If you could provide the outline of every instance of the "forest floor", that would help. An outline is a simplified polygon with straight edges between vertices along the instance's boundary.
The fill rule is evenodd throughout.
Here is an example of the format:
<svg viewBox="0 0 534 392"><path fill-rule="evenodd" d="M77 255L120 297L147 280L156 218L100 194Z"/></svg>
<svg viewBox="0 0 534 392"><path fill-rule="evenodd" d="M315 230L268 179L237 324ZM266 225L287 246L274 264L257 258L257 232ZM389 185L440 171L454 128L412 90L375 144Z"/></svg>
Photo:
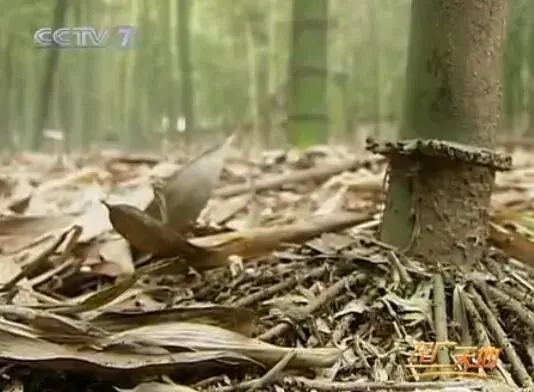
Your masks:
<svg viewBox="0 0 534 392"><path fill-rule="evenodd" d="M164 392L257 390L284 391L393 391L398 390L493 391L534 390L534 203L534 155L529 151L515 149L513 171L498 174L492 202L491 248L470 277L449 268L423 265L375 239L384 197L384 162L377 156L350 153L342 148L319 146L302 151L273 151L244 156L226 142L195 158L178 153L164 162L159 157L106 151L69 158L23 152L3 159L0 175L0 259L0 354L2 391L111 391ZM436 342L436 329L445 327L447 342Z"/></svg>

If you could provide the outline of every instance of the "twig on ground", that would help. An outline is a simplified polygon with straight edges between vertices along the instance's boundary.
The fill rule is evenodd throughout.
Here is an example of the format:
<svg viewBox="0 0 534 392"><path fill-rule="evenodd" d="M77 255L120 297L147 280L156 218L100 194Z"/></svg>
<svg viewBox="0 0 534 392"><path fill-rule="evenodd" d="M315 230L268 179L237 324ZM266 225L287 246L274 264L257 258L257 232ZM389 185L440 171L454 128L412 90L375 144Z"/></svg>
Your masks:
<svg viewBox="0 0 534 392"><path fill-rule="evenodd" d="M419 268L411 263L409 259L402 253L398 253L399 257L407 259L403 265L406 271L411 273L417 275L422 278L431 278L433 275L425 268ZM361 234L357 234L353 238L361 240L378 247L385 251L398 252L396 248L381 241L373 237Z"/></svg>
<svg viewBox="0 0 534 392"><path fill-rule="evenodd" d="M463 294L464 286L460 284L455 284L455 287L453 291L452 305L452 309L453 321L460 335L460 344L464 346L473 346L473 338L469 326L469 319L463 299L464 295Z"/></svg>
<svg viewBox="0 0 534 392"><path fill-rule="evenodd" d="M261 377L250 380L245 381L238 384L226 386L215 388L214 392L230 392L240 390L249 390L251 391L260 389L269 385L279 380L280 373L295 356L297 352L294 350L289 352L275 365L267 372Z"/></svg>
<svg viewBox="0 0 534 392"><path fill-rule="evenodd" d="M511 285L502 283L498 283L496 287L500 289L504 293L512 297L524 305L534 310L534 293L529 293L517 287L512 287Z"/></svg>
<svg viewBox="0 0 534 392"><path fill-rule="evenodd" d="M285 368L290 361L295 357L296 351L293 350L289 352L274 366L260 378L256 380L254 384L250 386L249 390L259 389L274 382L279 378L280 374Z"/></svg>
<svg viewBox="0 0 534 392"><path fill-rule="evenodd" d="M431 389L442 390L445 388L470 388L473 390L482 390L485 384L481 383L463 381L407 382L361 382L357 381L341 382L335 382L327 380L314 380L301 377L291 379L287 379L286 383L290 385L296 384L311 389L322 391L350 391L354 392L363 391L381 390L396 391L411 391L421 389Z"/></svg>
<svg viewBox="0 0 534 392"><path fill-rule="evenodd" d="M533 286L516 272L517 271L513 271L509 273L515 280L527 290L531 293L534 294L534 286Z"/></svg>
<svg viewBox="0 0 534 392"><path fill-rule="evenodd" d="M501 306L513 311L516 316L526 325L534 332L534 313L518 301L511 296L494 287L488 286L487 290L490 296Z"/></svg>
<svg viewBox="0 0 534 392"><path fill-rule="evenodd" d="M226 375L218 375L210 377L201 380L195 383L191 386L192 388L197 389L204 388L210 385L217 383L223 383L224 381L227 377Z"/></svg>
<svg viewBox="0 0 534 392"><path fill-rule="evenodd" d="M341 317L336 326L332 334L332 339L333 343L337 346L341 345L342 340L350 331L350 327L355 318L353 314L349 313Z"/></svg>
<svg viewBox="0 0 534 392"><path fill-rule="evenodd" d="M481 316L475 305L464 290L461 293L462 302L464 306L472 327L474 331L475 337L476 342L481 346L486 346L491 345L491 342ZM517 387L512 377L509 373L504 367L501 360L498 358L497 366L502 375L502 379L507 383L515 387Z"/></svg>
<svg viewBox="0 0 534 392"><path fill-rule="evenodd" d="M320 277L328 271L328 265L323 265L308 272L304 277L300 278L294 275L290 277L286 280L248 295L245 296L233 302L232 301L232 306L238 307L249 306L266 298L269 298L284 290L294 287L299 281L304 281L308 279L316 279Z"/></svg>
<svg viewBox="0 0 534 392"><path fill-rule="evenodd" d="M361 341L362 341L361 337L357 334L356 333L355 340L352 346L354 351L355 352L362 362L363 365L369 372L372 368L365 355L360 345Z"/></svg>
<svg viewBox="0 0 534 392"><path fill-rule="evenodd" d="M351 325L355 318L354 313L350 312L342 316L336 326L332 334L332 340L336 346L340 345L343 338L349 334L355 338L352 340L357 340L359 336L358 334L354 335L351 331ZM368 290L361 296L358 299L359 302L363 304L371 304L375 301L378 296L378 289L375 287L373 287Z"/></svg>
<svg viewBox="0 0 534 392"><path fill-rule="evenodd" d="M32 259L26 262L24 268L1 287L0 288L1 291L11 291L19 282L25 278L32 276L35 272L40 270L43 266L65 240L73 231L72 229L55 236L52 242L48 245L40 252L32 256ZM47 233L46 238L51 237ZM78 231L81 229L75 229Z"/></svg>
<svg viewBox="0 0 534 392"><path fill-rule="evenodd" d="M447 319L447 314L445 292L444 282L441 274L437 273L434 277L433 292L434 316L434 325L436 333L436 341L443 342L448 342ZM442 346L438 354L439 365L450 365L448 349Z"/></svg>
<svg viewBox="0 0 534 392"><path fill-rule="evenodd" d="M398 272L401 280L403 284L408 285L412 284L412 282L413 282L406 269L397 256L394 251L390 251L387 253L387 257L390 262L393 266Z"/></svg>
<svg viewBox="0 0 534 392"><path fill-rule="evenodd" d="M345 289L356 284L359 281L363 279L366 275L358 271L357 271L333 284L325 290L313 301L306 306L299 309L299 314L306 316L313 314L338 296ZM291 326L285 322L281 322L259 336L258 339L268 341L274 338L283 335Z"/></svg>
<svg viewBox="0 0 534 392"><path fill-rule="evenodd" d="M478 309L484 316L489 327L492 331L495 338L500 346L504 351L512 367L512 371L518 379L519 383L522 387L534 388L534 382L525 368L520 358L499 322L497 318L481 296L471 287L468 292L472 297L474 303Z"/></svg>

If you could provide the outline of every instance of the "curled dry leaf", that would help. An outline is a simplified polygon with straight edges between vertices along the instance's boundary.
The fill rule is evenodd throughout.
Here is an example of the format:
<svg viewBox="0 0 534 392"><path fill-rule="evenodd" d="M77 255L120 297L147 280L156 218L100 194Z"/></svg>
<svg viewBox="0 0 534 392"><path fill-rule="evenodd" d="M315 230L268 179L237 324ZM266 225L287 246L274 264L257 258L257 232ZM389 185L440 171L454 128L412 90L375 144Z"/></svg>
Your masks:
<svg viewBox="0 0 534 392"><path fill-rule="evenodd" d="M240 307L213 305L206 306L191 306L177 307L151 311L134 311L106 312L99 315L95 318L91 320L91 324L111 332L116 332L143 325L151 325L163 323L184 321L218 326L248 336L252 336L258 320L255 313L248 309Z"/></svg>
<svg viewBox="0 0 534 392"><path fill-rule="evenodd" d="M182 256L186 258L201 257L208 254L209 251L191 244L179 234L161 222L135 207L126 204L110 205L105 202L102 203L109 209L109 218L114 229L126 239L132 246L141 251L161 257L171 257Z"/></svg>
<svg viewBox="0 0 534 392"><path fill-rule="evenodd" d="M83 228L83 232L79 242L84 243L88 243L112 229L112 225L108 218L109 212L107 208L101 203L101 198L99 195L98 199L93 200L86 210L76 218L73 224L77 224ZM124 204L133 206L142 209L148 204L152 195L149 187L142 187L124 195L110 195L110 199L112 199L114 204Z"/></svg>
<svg viewBox="0 0 534 392"><path fill-rule="evenodd" d="M95 344L104 348L120 345L136 345L162 347L170 350L174 348L176 351L191 350L196 352L209 351L225 351L234 352L250 358L268 367L273 366L281 360L290 352L295 350L295 356L287 366L292 367L314 368L331 366L340 358L340 351L336 348L325 348L315 349L282 347L263 342L219 327L201 324L184 322L177 322L173 323L166 323L129 329L98 340Z"/></svg>
<svg viewBox="0 0 534 392"><path fill-rule="evenodd" d="M160 189L161 194L152 201L145 211L152 217L157 218L161 216L162 204L164 205L165 221L176 231L180 232L194 222L212 195L215 188L218 184L223 165L234 137L233 134L223 142L190 161L167 180L165 185Z"/></svg>

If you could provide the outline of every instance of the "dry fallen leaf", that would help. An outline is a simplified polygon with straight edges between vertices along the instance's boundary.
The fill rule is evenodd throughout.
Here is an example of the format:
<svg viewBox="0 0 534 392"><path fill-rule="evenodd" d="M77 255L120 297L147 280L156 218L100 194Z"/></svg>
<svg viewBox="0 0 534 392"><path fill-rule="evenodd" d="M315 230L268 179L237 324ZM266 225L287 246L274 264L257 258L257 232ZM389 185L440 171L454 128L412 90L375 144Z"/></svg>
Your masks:
<svg viewBox="0 0 534 392"><path fill-rule="evenodd" d="M62 343L82 343L91 341L93 336L103 335L103 332L95 328L91 325L82 321L73 319L66 316L55 314L49 311L13 305L0 305L0 314L10 319L15 319L23 322L34 329L35 335L46 338L47 340Z"/></svg>
<svg viewBox="0 0 534 392"><path fill-rule="evenodd" d="M99 201L94 201L86 210L85 212L76 218L75 223L83 228L83 232L79 242L85 243L89 243L89 242L110 230L112 227L108 218L108 212L105 206Z"/></svg>
<svg viewBox="0 0 534 392"><path fill-rule="evenodd" d="M520 233L507 230L500 226L494 223L490 223L490 240L494 245L498 247L510 257L512 257L520 261L529 266L534 267L534 242Z"/></svg>
<svg viewBox="0 0 534 392"><path fill-rule="evenodd" d="M215 305L209 305L205 306L198 306L176 307L151 311L133 311L107 312L100 314L95 318L91 320L91 324L111 332L115 332L142 325L151 325L172 322L184 321L218 326L247 336L251 336L255 329L257 321L257 317L255 313L248 309L236 307Z"/></svg>
<svg viewBox="0 0 534 392"><path fill-rule="evenodd" d="M307 368L332 366L340 357L340 351L336 348L327 348L313 349L280 347L227 330L219 327L202 324L183 322L175 322L140 327L127 330L99 339L94 343L105 349L108 347L125 345L155 346L169 349L173 348L179 351L184 350L191 350L197 352L218 350L233 352L246 356L268 367L274 366L291 351L295 350L295 356L287 366Z"/></svg>
<svg viewBox="0 0 534 392"><path fill-rule="evenodd" d="M133 206L124 204L112 205L103 202L109 211L109 217L114 229L126 239L132 246L141 251L162 257L171 257L182 256L192 258L206 256L209 252L190 243L178 233L166 225L142 211Z"/></svg>
<svg viewBox="0 0 534 392"><path fill-rule="evenodd" d="M135 269L128 242L124 238L118 237L112 237L100 244L99 253L103 263L98 264L92 268L92 272L100 273L109 272L105 274L109 276L128 275L133 274ZM109 267L105 271L106 265L111 265L114 267Z"/></svg>
<svg viewBox="0 0 534 392"><path fill-rule="evenodd" d="M40 237L51 233L57 230L66 229L74 220L74 216L65 215L45 216L5 216L0 218L0 247L3 253L15 253L20 251Z"/></svg>
<svg viewBox="0 0 534 392"><path fill-rule="evenodd" d="M79 241L83 243L87 243L100 236L112 229L112 226L108 216L110 211L101 203L101 196L98 199L94 198L90 204L81 215L77 216L73 224L79 225L83 228L83 232ZM150 188L145 186L120 196L111 194L108 203L113 204L126 204L143 210L149 202L152 195Z"/></svg>
<svg viewBox="0 0 534 392"><path fill-rule="evenodd" d="M67 314L71 314L91 311L106 305L121 295L127 290L132 287L134 283L138 280L141 275L138 270L135 274L123 276L117 279L117 282L113 285L93 293L79 303L72 304L68 304L65 306L56 307L56 311Z"/></svg>
<svg viewBox="0 0 534 392"><path fill-rule="evenodd" d="M233 139L233 134L222 143L212 148L189 162L168 179L161 191L166 217L162 217L160 213L161 207L156 197L147 208L146 212L154 218L165 220L170 227L179 232L194 222L212 195L215 188L218 184L223 165Z"/></svg>
<svg viewBox="0 0 534 392"><path fill-rule="evenodd" d="M121 373L130 371L134 375L138 376L146 372L160 372L185 371L214 362L231 367L242 364L256 364L251 359L233 352L219 351L184 352L167 355L143 353L132 350L113 351L113 350L98 351L90 348L77 345L59 344L36 338L22 331L7 332L3 326L0 330L0 359L4 362L15 362L29 366L59 370L92 373L96 375L102 372L116 371Z"/></svg>
<svg viewBox="0 0 534 392"><path fill-rule="evenodd" d="M24 261L18 263L19 270L14 276L4 276L0 281L4 284L2 290L8 290L12 288L18 283L25 278L30 278L37 274L45 269L50 257L57 251L67 238L69 243L63 253L63 259L67 258L72 248L72 245L78 240L81 230L78 226L74 226L69 229L59 233L51 233L38 242L28 250ZM15 268L8 268L2 272L16 273L17 269ZM14 259L9 259L10 264L14 262Z"/></svg>
<svg viewBox="0 0 534 392"><path fill-rule="evenodd" d="M385 354L395 342L396 327L409 330L426 339L432 308L431 295L406 297L410 291L400 290L401 271L420 287L426 278L425 267L405 256L395 263L388 259L383 245L369 236L378 224L375 203L383 201L382 178L384 167L350 153L340 155L327 145L315 150L284 152L268 163L257 154L250 159L233 158L222 144L181 167L176 163L158 163L158 156L139 163L130 154L92 173L79 165L53 172L32 168L17 181L33 188L23 195L32 201L28 210L10 194L4 194L4 212L19 206L19 214L34 210L44 215L34 217L19 216L0 229L0 238L11 253L2 257L0 283L5 284L0 307L0 361L6 364L5 377L16 378L9 365L71 370L97 377L105 373L145 380L144 374L200 374L202 390L235 388L236 379L224 376L224 381L210 381L212 364L223 366L223 374L235 375L236 365L245 364L238 377L248 378L251 365L277 366L287 358L291 366L326 366L316 372L331 381L345 364L355 364L355 370L382 380L397 378L395 359L375 363L365 358ZM534 252L534 220L527 214L532 205L534 170L528 169L501 176L492 202L501 201L501 215L495 213L490 233L493 244L518 259L530 261ZM476 279L486 280L489 286L524 299L533 291L530 270L492 250L490 261L482 260ZM473 324L461 289L448 282L446 297L452 327ZM341 349L314 350L266 345L289 331L302 339L298 346L323 347L333 342L343 348L343 362L338 360ZM171 177L160 191L160 213L153 217L142 212L154 197L151 177ZM124 392L192 392L187 386L146 382ZM217 183L226 154L223 182L199 220L198 215ZM254 388L266 387L262 382L276 382L275 373L267 372ZM190 267L199 270L230 266L229 270L181 273ZM500 365L515 370L508 352ZM138 244L145 255L130 251L130 243ZM489 325L484 325L493 344L496 335ZM524 344L532 357L534 344L527 339ZM185 228L197 218L197 225L185 235ZM510 338L522 342L515 330L510 330ZM66 226L55 226L63 216L67 217ZM102 155L90 165L101 168ZM173 155L168 155L169 161L184 162ZM346 279L354 271L362 278ZM379 329L373 328L377 320L383 321ZM174 219L177 230L166 224ZM109 209L99 202L105 196ZM45 184L34 194L35 184ZM245 263L259 258L260 264ZM422 328L409 327L424 322ZM110 222L110 212L117 218Z"/></svg>

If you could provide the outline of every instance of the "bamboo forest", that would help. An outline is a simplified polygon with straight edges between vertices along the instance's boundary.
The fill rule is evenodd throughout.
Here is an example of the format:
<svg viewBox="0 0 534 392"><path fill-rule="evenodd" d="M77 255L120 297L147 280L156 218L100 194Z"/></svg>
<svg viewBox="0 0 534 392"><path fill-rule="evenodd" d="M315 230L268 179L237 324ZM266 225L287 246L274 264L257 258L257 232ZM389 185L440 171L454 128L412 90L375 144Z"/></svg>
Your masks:
<svg viewBox="0 0 534 392"><path fill-rule="evenodd" d="M534 392L534 0L0 0L0 234L0 392L231 392L235 391L318 392L359 391Z"/></svg>

